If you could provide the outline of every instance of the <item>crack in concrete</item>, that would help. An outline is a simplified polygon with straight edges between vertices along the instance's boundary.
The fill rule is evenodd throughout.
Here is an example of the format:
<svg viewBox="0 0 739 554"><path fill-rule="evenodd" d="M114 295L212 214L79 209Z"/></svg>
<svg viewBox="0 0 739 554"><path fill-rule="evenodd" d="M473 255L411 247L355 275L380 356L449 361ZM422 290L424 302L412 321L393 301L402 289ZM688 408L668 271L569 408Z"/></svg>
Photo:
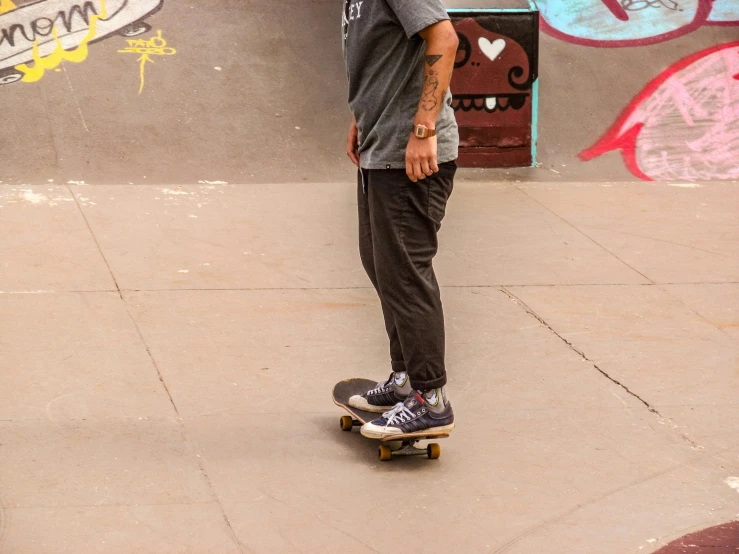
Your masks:
<svg viewBox="0 0 739 554"><path fill-rule="evenodd" d="M669 418L662 416L656 408L634 391L633 391L624 383L620 381L601 368L582 351L575 346L555 330L541 317L537 314L524 302L504 287L498 289L512 301L523 308L527 313L536 319L584 360L591 364L595 369L610 381L618 386L645 406L649 412L658 417L661 424L668 423L675 432L695 450L703 450L702 446L698 445L695 441L679 430L678 426L672 422Z"/></svg>

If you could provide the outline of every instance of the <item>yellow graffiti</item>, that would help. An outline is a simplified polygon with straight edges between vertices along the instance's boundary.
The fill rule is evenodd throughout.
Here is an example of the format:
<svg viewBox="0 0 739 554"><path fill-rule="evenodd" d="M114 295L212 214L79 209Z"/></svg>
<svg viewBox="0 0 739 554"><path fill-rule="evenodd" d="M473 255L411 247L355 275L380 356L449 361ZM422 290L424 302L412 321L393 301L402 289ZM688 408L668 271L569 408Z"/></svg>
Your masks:
<svg viewBox="0 0 739 554"><path fill-rule="evenodd" d="M56 69L63 61L68 61L74 63L79 63L87 59L88 53L88 43L95 37L98 19L107 17L107 12L105 4L105 0L101 0L101 15L94 15L90 17L90 21L88 33L78 46L75 49L66 51L58 37L56 26L51 30L57 47L47 56L41 57L39 50L39 40L35 39L33 47L33 67L26 64L21 64L15 67L24 74L22 82L37 82L42 78L46 70Z"/></svg>
<svg viewBox="0 0 739 554"><path fill-rule="evenodd" d="M167 41L162 38L162 31L158 29L157 36L149 39L133 39L127 40L128 47L117 52L124 53L141 54L137 61L140 61L140 82L139 95L143 90L145 82L145 67L147 63L156 63L149 56L170 56L176 54L176 49L167 46Z"/></svg>
<svg viewBox="0 0 739 554"><path fill-rule="evenodd" d="M16 7L12 0L0 0L0 14L6 13L16 9Z"/></svg>

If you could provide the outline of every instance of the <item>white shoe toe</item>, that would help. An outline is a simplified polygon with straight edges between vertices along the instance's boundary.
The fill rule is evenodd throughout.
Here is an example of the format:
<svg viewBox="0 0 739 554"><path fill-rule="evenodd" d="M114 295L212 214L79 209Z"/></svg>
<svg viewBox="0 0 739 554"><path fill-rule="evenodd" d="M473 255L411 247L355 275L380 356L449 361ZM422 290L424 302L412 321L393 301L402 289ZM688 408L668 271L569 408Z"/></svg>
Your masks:
<svg viewBox="0 0 739 554"><path fill-rule="evenodd" d="M350 397L348 403L351 407L365 411L376 413L382 413L387 411L388 407L380 407L372 405L368 402L364 396L360 395L355 395Z"/></svg>
<svg viewBox="0 0 739 554"><path fill-rule="evenodd" d="M371 422L368 422L361 427L360 431L362 435L368 438L381 439L393 435L402 434L401 430L394 427L380 426L376 425Z"/></svg>

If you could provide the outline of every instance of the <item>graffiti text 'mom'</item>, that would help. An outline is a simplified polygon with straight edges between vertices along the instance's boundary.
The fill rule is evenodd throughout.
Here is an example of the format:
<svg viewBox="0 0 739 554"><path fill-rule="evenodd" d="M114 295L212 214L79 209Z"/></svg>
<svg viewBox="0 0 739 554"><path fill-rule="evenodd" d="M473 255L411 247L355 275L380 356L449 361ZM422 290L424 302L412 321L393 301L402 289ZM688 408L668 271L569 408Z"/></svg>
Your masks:
<svg viewBox="0 0 739 554"><path fill-rule="evenodd" d="M92 1L87 1L80 5L75 5L67 11L61 10L53 17L41 17L36 19L25 25L21 24L14 24L9 27L0 29L0 48L6 41L11 47L15 46L16 39L19 33L27 42L33 42L39 37L46 37L50 36L55 28L58 30L64 29L67 33L71 33L74 25L75 15L80 23L84 23L84 27L89 27L90 19L92 15L99 15Z"/></svg>

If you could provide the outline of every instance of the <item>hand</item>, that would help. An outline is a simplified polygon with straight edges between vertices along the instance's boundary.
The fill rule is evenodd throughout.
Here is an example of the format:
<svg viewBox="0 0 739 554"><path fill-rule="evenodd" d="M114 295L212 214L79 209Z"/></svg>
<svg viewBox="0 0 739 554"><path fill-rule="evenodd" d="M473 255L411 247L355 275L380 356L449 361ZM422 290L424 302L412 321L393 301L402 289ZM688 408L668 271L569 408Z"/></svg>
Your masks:
<svg viewBox="0 0 739 554"><path fill-rule="evenodd" d="M356 120L353 118L349 129L347 141L347 154L351 160L358 168L360 167L358 129L356 124Z"/></svg>
<svg viewBox="0 0 739 554"><path fill-rule="evenodd" d="M406 151L406 173L411 181L416 182L430 176L439 171L437 160L437 136L424 139L420 139L411 134Z"/></svg>

